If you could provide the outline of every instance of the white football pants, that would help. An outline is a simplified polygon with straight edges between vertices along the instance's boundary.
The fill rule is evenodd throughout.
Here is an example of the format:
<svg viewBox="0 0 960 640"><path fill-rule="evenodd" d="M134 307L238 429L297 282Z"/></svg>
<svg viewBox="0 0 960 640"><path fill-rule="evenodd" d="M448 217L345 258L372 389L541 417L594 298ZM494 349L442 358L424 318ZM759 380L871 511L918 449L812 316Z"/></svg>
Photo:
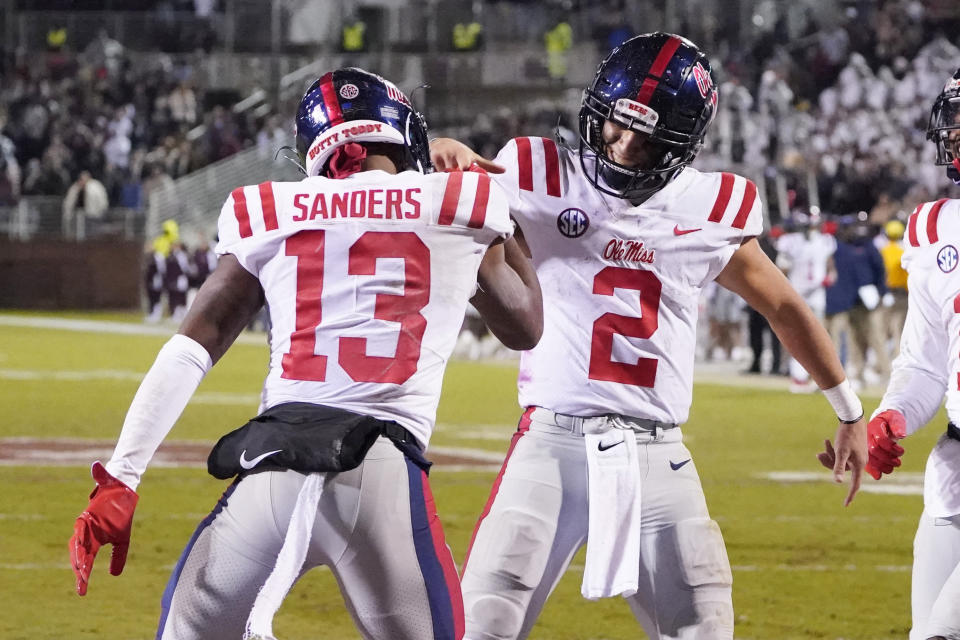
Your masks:
<svg viewBox="0 0 960 640"><path fill-rule="evenodd" d="M463 570L462 587L468 640L510 640L527 637L546 601L579 548L587 542L588 504L587 463L583 436L562 427L530 418L525 414L476 530ZM650 432L636 432L641 484L641 551L639 592L627 599L631 610L651 640L724 640L733 638L732 575L719 527L709 516L699 478L678 427L661 433L662 440L655 441Z"/></svg>
<svg viewBox="0 0 960 640"><path fill-rule="evenodd" d="M327 474L301 575L314 566L325 565L333 572L355 624L364 638L382 640L459 640L463 632L462 603L455 566L436 513L426 474L385 438L379 438L358 468L347 472ZM267 471L247 476L229 488L211 514L200 524L175 568L163 596L158 640L239 640L258 591L275 565L305 475L291 471Z"/></svg>
<svg viewBox="0 0 960 640"><path fill-rule="evenodd" d="M925 511L921 516L914 542L914 557L912 577L912 627L909 640L926 640L932 637L941 636L950 640L960 640L960 515L949 518L933 518Z"/></svg>

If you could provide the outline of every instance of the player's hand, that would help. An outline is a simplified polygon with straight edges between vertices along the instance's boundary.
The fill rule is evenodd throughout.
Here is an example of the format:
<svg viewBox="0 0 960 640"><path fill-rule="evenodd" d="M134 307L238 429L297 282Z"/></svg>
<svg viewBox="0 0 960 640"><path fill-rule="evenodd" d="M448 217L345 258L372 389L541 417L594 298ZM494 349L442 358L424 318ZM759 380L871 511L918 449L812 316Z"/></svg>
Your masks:
<svg viewBox="0 0 960 640"><path fill-rule="evenodd" d="M113 544L109 573L116 576L121 574L126 560L134 512L138 499L137 493L109 474L103 465L98 461L92 464L91 473L97 485L91 494L89 504L76 520L73 535L69 542L71 565L77 579L77 593L85 596L94 560L100 547L106 544Z"/></svg>
<svg viewBox="0 0 960 640"><path fill-rule="evenodd" d="M481 156L464 144L452 138L437 138L430 142L430 149L431 161L437 171L446 172L460 170L469 170L475 165L488 172L498 174L505 172L505 168Z"/></svg>
<svg viewBox="0 0 960 640"><path fill-rule="evenodd" d="M860 487L862 473L868 458L866 433L867 429L866 421L862 418L856 422L851 424L840 423L835 436L836 449L830 440L825 440L825 450L817 455L822 465L833 471L834 479L837 483L843 483L845 471L849 469L851 473L850 489L843 505L848 506L852 501Z"/></svg>
<svg viewBox="0 0 960 640"><path fill-rule="evenodd" d="M868 424L867 433L869 458L865 469L874 479L879 480L883 474L890 474L895 468L900 466L904 449L897 444L897 440L906 437L906 422L904 417L899 411L891 409L877 414Z"/></svg>

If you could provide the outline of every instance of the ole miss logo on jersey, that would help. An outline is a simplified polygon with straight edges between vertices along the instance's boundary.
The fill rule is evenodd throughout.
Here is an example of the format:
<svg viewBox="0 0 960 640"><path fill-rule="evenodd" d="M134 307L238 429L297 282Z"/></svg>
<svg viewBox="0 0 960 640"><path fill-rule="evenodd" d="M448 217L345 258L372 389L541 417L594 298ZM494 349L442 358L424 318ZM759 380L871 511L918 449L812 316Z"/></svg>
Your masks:
<svg viewBox="0 0 960 640"><path fill-rule="evenodd" d="M557 227L561 234L569 238L577 238L582 236L587 230L589 226L589 218L585 212L578 208L567 208L560 213L557 219Z"/></svg>

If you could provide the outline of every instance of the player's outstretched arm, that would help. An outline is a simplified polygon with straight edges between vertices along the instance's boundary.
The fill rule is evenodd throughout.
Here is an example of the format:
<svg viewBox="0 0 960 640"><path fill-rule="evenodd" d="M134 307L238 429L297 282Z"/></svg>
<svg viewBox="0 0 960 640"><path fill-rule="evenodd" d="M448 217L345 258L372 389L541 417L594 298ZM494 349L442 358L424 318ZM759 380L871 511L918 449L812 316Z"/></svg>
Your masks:
<svg viewBox="0 0 960 640"><path fill-rule="evenodd" d="M219 259L217 267L200 289L178 331L203 346L215 364L263 305L264 295L258 279L246 270L232 254L226 254Z"/></svg>
<svg viewBox="0 0 960 640"><path fill-rule="evenodd" d="M515 238L510 238L505 241L499 239L490 246L481 263L478 273L478 291L471 300L492 333L507 347L516 350L532 349L538 343L543 331L543 319L542 296L539 282L532 264Z"/></svg>
<svg viewBox="0 0 960 640"><path fill-rule="evenodd" d="M138 497L135 490L151 458L180 415L207 371L226 350L262 303L262 293L258 280L246 271L232 255L222 257L216 270L203 286L180 329L163 347L142 382L130 406L114 453L105 467L97 460L91 469L96 486L85 509L77 519L69 545L71 564L76 577L76 588L79 595L85 595L96 555L102 545L113 545L110 569L111 575L119 575L124 567Z"/></svg>
<svg viewBox="0 0 960 640"><path fill-rule="evenodd" d="M505 172L505 168L481 156L464 144L452 138L436 138L430 142L430 148L431 160L437 171L467 170L474 164L488 172L497 174Z"/></svg>
<svg viewBox="0 0 960 640"><path fill-rule="evenodd" d="M757 311L763 315L789 352L811 375L830 401L840 420L835 437L835 448L828 443L827 449L820 457L821 462L832 468L836 482L842 482L846 469L851 470L851 484L844 504L850 504L859 488L862 472L868 460L866 426L859 400L849 387L842 365L826 330L783 274L763 252L755 239L749 239L741 245L716 280L719 284L738 294Z"/></svg>

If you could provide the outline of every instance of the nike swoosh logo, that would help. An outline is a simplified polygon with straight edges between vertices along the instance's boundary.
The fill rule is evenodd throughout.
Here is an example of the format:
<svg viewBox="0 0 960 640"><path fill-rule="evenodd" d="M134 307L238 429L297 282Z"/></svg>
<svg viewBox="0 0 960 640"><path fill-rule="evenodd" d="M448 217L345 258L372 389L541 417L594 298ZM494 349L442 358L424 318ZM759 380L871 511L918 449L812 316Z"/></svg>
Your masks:
<svg viewBox="0 0 960 640"><path fill-rule="evenodd" d="M671 469L675 471L679 469L691 461L691 459L687 459L675 464L673 461L670 461L670 465Z"/></svg>
<svg viewBox="0 0 960 640"><path fill-rule="evenodd" d="M674 230L673 228L674 235L679 236L684 235L702 230L702 228L681 229L678 225L675 225Z"/></svg>
<svg viewBox="0 0 960 640"><path fill-rule="evenodd" d="M598 450L601 451L605 451L623 443L622 439L621 441L605 446L602 442L598 444Z"/></svg>
<svg viewBox="0 0 960 640"><path fill-rule="evenodd" d="M282 451L282 449L267 452L257 456L251 460L246 459L245 455L247 450L242 451L239 461L240 465L243 469L249 470L255 467L260 461L269 456Z"/></svg>

